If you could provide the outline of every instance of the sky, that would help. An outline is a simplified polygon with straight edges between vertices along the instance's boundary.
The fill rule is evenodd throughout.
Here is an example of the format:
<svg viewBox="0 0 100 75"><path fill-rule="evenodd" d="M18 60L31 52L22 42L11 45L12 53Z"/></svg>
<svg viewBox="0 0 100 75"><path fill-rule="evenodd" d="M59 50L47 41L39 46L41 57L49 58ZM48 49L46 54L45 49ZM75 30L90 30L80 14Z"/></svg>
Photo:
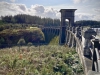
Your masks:
<svg viewBox="0 0 100 75"><path fill-rule="evenodd" d="M100 21L100 0L0 0L0 16L10 15L23 14L33 15L34 17L34 15L37 16L45 17L54 18L52 19L56 18L60 19L61 16L60 9L78 9L75 12L75 21L84 20L93 20Z"/></svg>

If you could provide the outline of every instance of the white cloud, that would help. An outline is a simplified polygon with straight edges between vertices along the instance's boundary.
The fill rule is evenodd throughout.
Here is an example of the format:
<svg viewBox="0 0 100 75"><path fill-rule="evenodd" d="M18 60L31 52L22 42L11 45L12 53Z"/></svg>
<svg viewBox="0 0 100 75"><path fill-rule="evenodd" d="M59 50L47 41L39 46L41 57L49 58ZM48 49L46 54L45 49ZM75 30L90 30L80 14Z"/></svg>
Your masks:
<svg viewBox="0 0 100 75"><path fill-rule="evenodd" d="M83 3L89 1L87 0L74 0L72 1L76 4L79 3Z"/></svg>
<svg viewBox="0 0 100 75"><path fill-rule="evenodd" d="M94 16L94 15L87 14L81 13L79 13L75 15L75 20L92 20Z"/></svg>
<svg viewBox="0 0 100 75"><path fill-rule="evenodd" d="M76 3L79 3L83 0L73 0L75 4Z"/></svg>
<svg viewBox="0 0 100 75"><path fill-rule="evenodd" d="M52 8L49 8L45 10L44 15L48 17L55 18L57 18L57 15L56 15L58 12Z"/></svg>
<svg viewBox="0 0 100 75"><path fill-rule="evenodd" d="M93 20L95 20L100 21L100 15L95 15L93 18Z"/></svg>
<svg viewBox="0 0 100 75"><path fill-rule="evenodd" d="M53 9L54 8L49 7L47 8L41 5L39 5L35 4L37 5L32 5L30 9L29 7L29 11L28 11L30 15L37 15L43 17L58 18L59 17L58 13L60 13L58 11Z"/></svg>
<svg viewBox="0 0 100 75"><path fill-rule="evenodd" d="M19 4L17 5L16 5L19 9L23 11L27 11L27 7L23 4Z"/></svg>
<svg viewBox="0 0 100 75"><path fill-rule="evenodd" d="M45 9L42 5L39 5L35 4L37 5L32 5L31 8L32 9L38 12L43 13L44 13Z"/></svg>
<svg viewBox="0 0 100 75"><path fill-rule="evenodd" d="M100 21L100 15L96 15L84 13L79 13L75 15L75 19L76 21L79 20L93 20Z"/></svg>
<svg viewBox="0 0 100 75"><path fill-rule="evenodd" d="M23 4L17 4L4 2L0 2L0 15L14 15L23 13L24 15L27 11L27 9L25 5Z"/></svg>
<svg viewBox="0 0 100 75"><path fill-rule="evenodd" d="M27 6L23 4L19 4L4 2L0 2L0 15L4 15L2 16L6 15L10 15L23 14L35 15L43 17L49 17L54 18L58 18L58 11L53 9L54 8L45 8L45 7L41 5L36 5L38 4L34 5L33 5L29 8L25 7Z"/></svg>
<svg viewBox="0 0 100 75"><path fill-rule="evenodd" d="M0 16L3 15L1 16L9 15L24 14L34 15L43 17L58 18L60 19L60 15L61 15L59 11L54 9L51 7L45 7L42 5L31 5L31 7L29 8L25 7L27 6L23 4L19 4L4 2L0 2ZM100 20L100 15L99 14L93 15L94 14L81 13L77 13L79 12L75 13L76 15L75 16L75 20ZM95 9L98 13L100 10L98 9Z"/></svg>

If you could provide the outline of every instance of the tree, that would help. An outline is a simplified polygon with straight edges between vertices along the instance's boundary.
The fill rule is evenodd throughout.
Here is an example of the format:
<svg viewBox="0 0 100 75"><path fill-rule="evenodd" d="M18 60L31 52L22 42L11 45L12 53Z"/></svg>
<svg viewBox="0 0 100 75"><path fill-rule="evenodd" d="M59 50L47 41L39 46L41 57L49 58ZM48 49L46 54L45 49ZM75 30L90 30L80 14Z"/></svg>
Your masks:
<svg viewBox="0 0 100 75"><path fill-rule="evenodd" d="M38 16L34 16L23 14L18 14L14 16L8 16L0 17L3 19L0 21L7 23L17 23L24 24L22 23L29 24L34 24L46 26L54 26L52 25L57 26L61 25L60 24L60 20L58 19L44 18L42 18Z"/></svg>
<svg viewBox="0 0 100 75"><path fill-rule="evenodd" d="M25 41L24 38L20 38L17 44L19 45L19 52L20 50L20 46L25 45Z"/></svg>

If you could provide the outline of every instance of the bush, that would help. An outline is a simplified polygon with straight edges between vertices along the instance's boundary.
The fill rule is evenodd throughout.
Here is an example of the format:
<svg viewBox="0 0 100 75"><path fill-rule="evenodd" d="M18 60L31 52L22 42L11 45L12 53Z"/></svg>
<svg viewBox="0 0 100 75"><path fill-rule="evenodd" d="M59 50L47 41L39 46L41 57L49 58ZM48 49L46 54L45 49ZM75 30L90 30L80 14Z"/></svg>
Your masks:
<svg viewBox="0 0 100 75"><path fill-rule="evenodd" d="M66 74L72 75L71 71L72 73L72 71L68 66L68 65L60 61L58 61L58 62L53 68L54 72L59 72L64 75L68 75Z"/></svg>
<svg viewBox="0 0 100 75"><path fill-rule="evenodd" d="M17 44L23 46L21 45L25 45L25 41L24 38L23 38L19 39L19 40Z"/></svg>

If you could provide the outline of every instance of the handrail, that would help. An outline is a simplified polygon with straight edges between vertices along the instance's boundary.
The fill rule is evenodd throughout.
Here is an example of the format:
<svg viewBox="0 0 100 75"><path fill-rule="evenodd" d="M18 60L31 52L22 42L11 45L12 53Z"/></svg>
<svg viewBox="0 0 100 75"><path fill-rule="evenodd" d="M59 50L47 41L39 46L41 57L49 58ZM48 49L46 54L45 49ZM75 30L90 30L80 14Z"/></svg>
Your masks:
<svg viewBox="0 0 100 75"><path fill-rule="evenodd" d="M79 54L80 59L82 64L83 64L84 68L84 71L85 75L86 75L87 71L86 64L85 66L85 62L84 58L85 60L82 50L82 46L80 42L79 41L79 40L72 31L68 30L65 30L70 33L74 36L74 37L78 45L80 53Z"/></svg>

